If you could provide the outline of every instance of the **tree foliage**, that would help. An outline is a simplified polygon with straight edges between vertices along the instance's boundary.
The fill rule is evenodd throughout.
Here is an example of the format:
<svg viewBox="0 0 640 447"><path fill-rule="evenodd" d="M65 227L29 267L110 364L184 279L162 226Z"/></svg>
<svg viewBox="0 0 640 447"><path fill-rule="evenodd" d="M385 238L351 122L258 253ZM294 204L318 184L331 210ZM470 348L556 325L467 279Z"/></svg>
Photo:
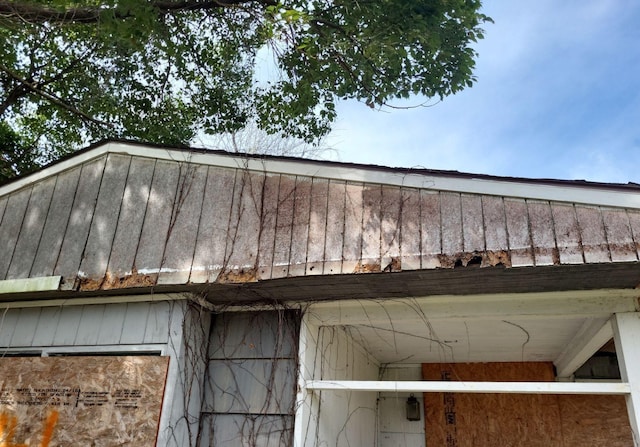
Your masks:
<svg viewBox="0 0 640 447"><path fill-rule="evenodd" d="M397 99L417 95L440 98L472 85L475 54L472 44L484 34L480 26L489 18L479 12L479 0L257 0L0 0L0 118L31 144L43 150L67 150L97 139L116 137L171 144L186 143L199 133L214 134L237 131L251 121L267 132L296 137L311 142L328 133L336 114L335 103L341 99L355 99L373 107L382 107Z"/></svg>

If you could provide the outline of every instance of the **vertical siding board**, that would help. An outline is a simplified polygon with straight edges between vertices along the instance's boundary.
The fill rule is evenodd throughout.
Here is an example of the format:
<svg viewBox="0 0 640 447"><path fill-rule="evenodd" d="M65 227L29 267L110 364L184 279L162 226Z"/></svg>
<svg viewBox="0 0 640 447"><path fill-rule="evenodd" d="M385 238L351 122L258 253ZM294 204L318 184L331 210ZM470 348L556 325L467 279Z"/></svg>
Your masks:
<svg viewBox="0 0 640 447"><path fill-rule="evenodd" d="M7 279L20 278L28 278L37 252L39 242L41 238L46 218L48 212L56 182L56 176L35 184L31 195L22 226L19 237L16 243L15 253L8 271Z"/></svg>
<svg viewBox="0 0 640 447"><path fill-rule="evenodd" d="M73 345L82 346L95 346L98 342L98 336L104 316L106 305L85 305L82 309L82 313L75 340Z"/></svg>
<svg viewBox="0 0 640 447"><path fill-rule="evenodd" d="M419 190L406 188L402 188L401 202L402 216L400 224L400 242L401 264L402 270L416 270L420 269L421 265L420 257L421 253L420 208L420 194Z"/></svg>
<svg viewBox="0 0 640 447"><path fill-rule="evenodd" d="M442 249L443 255L448 256L459 254L464 250L460 194L456 193L443 192L440 194L441 200L442 242Z"/></svg>
<svg viewBox="0 0 640 447"><path fill-rule="evenodd" d="M278 194L278 214L276 220L276 235L273 254L273 269L271 272L271 278L285 278L289 273L289 257L291 250L291 228L293 224L293 209L295 197L295 189L296 181L295 177L287 176L283 175L280 179L280 186Z"/></svg>
<svg viewBox="0 0 640 447"><path fill-rule="evenodd" d="M229 221L233 199L236 170L212 167L208 168L206 187L204 192L203 207L201 212L200 223L196 240L196 246L190 281L196 283L214 282L217 278L224 265L225 251Z"/></svg>
<svg viewBox="0 0 640 447"><path fill-rule="evenodd" d="M183 171L179 181L177 197L174 207L171 228L168 238L161 272L158 279L158 284L186 284L189 280L193 261L202 205L207 173L207 167L201 166L188 165Z"/></svg>
<svg viewBox="0 0 640 447"><path fill-rule="evenodd" d="M119 216L110 254L107 270L108 274L114 279L131 273L134 267L134 262L142 228L155 166L155 160L133 158L129 166L129 171L126 185L124 189Z"/></svg>
<svg viewBox="0 0 640 447"><path fill-rule="evenodd" d="M32 346L33 341L36 329L38 325L41 312L41 308L24 308L20 309L15 328L12 337L10 347L28 347Z"/></svg>
<svg viewBox="0 0 640 447"><path fill-rule="evenodd" d="M585 262L590 263L598 263L609 262L611 260L601 213L599 208L595 207L581 206L575 206L577 220L580 231L581 239Z"/></svg>
<svg viewBox="0 0 640 447"><path fill-rule="evenodd" d="M422 239L421 244L422 257L421 261L423 269L431 269L441 267L440 256L443 252L442 243L441 199L441 194L438 192L423 190L420 193L420 214Z"/></svg>
<svg viewBox="0 0 640 447"><path fill-rule="evenodd" d="M111 304L106 307L98 335L98 344L103 345L115 345L119 344L122 335L123 327L127 309L127 303L114 303L116 304Z"/></svg>
<svg viewBox="0 0 640 447"><path fill-rule="evenodd" d="M557 203L552 203L551 207L555 228L556 240L558 248L560 264L580 264L584 263L583 252L578 224L576 218L576 214L574 206Z"/></svg>
<svg viewBox="0 0 640 447"><path fill-rule="evenodd" d="M329 182L325 179L313 178L310 207L308 240L307 251L307 262L306 275L319 275L323 273L325 251L325 245L327 226L327 214L329 187Z"/></svg>
<svg viewBox="0 0 640 447"><path fill-rule="evenodd" d="M465 252L484 252L485 248L485 241L483 215L481 196L475 195L462 194L461 197L462 222L463 244Z"/></svg>
<svg viewBox="0 0 640 447"><path fill-rule="evenodd" d="M0 232L0 281L5 279L14 253L23 222L28 202L31 194L32 188L25 188L9 196Z"/></svg>
<svg viewBox="0 0 640 447"><path fill-rule="evenodd" d="M50 276L53 274L56 264L73 205L73 201L80 177L81 167L76 168L59 174L48 211L37 252L31 268L30 277Z"/></svg>
<svg viewBox="0 0 640 447"><path fill-rule="evenodd" d="M531 235L534 253L535 266L552 265L559 262L556 245L553 220L549 202L543 201L528 200L527 204Z"/></svg>
<svg viewBox="0 0 640 447"><path fill-rule="evenodd" d="M323 274L337 274L342 272L342 256L344 240L345 200L345 182L334 180L330 180L328 190L327 223L326 229Z"/></svg>
<svg viewBox="0 0 640 447"><path fill-rule="evenodd" d="M482 204L484 220L484 230L486 250L491 251L508 251L507 233L504 204L503 198L491 196L482 196Z"/></svg>
<svg viewBox="0 0 640 447"><path fill-rule="evenodd" d="M0 310L0 348L7 348L11 346L11 341L13 337L14 332L17 325L20 311L19 309L5 308ZM4 356L3 355L3 351L0 349L0 357Z"/></svg>
<svg viewBox="0 0 640 447"><path fill-rule="evenodd" d="M280 175L267 175L265 181L263 198L262 203L260 235L258 257L259 279L270 279L272 274L274 253L275 233L276 220L278 209L278 192L280 180Z"/></svg>
<svg viewBox="0 0 640 447"><path fill-rule="evenodd" d="M253 270L256 266L258 253L258 245L260 233L260 221L262 205L262 192L265 180L265 174L257 174L246 171L239 171L240 183L235 185L239 193L237 203L229 225L229 235L227 241L227 248L225 257L228 268L242 271L247 269L251 271L251 278L256 278Z"/></svg>
<svg viewBox="0 0 640 447"><path fill-rule="evenodd" d="M636 255L640 257L640 212L633 210L626 210L629 218L629 224L631 229L632 235L635 245Z"/></svg>
<svg viewBox="0 0 640 447"><path fill-rule="evenodd" d="M56 330L59 325L65 323L60 320L61 314L61 307L43 307L40 314L37 327L35 328L34 335L32 342L32 346L44 347L45 346L52 346L54 341Z"/></svg>
<svg viewBox="0 0 640 447"><path fill-rule="evenodd" d="M634 261L638 260L637 254L630 224L630 217L631 213L621 209L611 209L603 208L601 210L604 228L606 232L606 238L608 242L612 262L619 262Z"/></svg>
<svg viewBox="0 0 640 447"><path fill-rule="evenodd" d="M360 262L362 250L362 222L363 204L362 200L363 188L362 184L346 183L344 238L342 258L343 258L342 269L342 273L351 273L355 271Z"/></svg>
<svg viewBox="0 0 640 447"><path fill-rule="evenodd" d="M1 228L4 217L4 212L6 208L6 205L8 200L8 196L4 196L6 197L0 197L0 228Z"/></svg>
<svg viewBox="0 0 640 447"><path fill-rule="evenodd" d="M139 303L127 303L125 315L122 326L122 334L119 343L128 345L133 344L143 344L145 335L146 323L149 316L149 304L145 302Z"/></svg>
<svg viewBox="0 0 640 447"><path fill-rule="evenodd" d="M382 190L381 186L370 184L364 186L363 193L363 210L362 233L362 255L360 269L361 271L374 272L381 270L381 218Z"/></svg>
<svg viewBox="0 0 640 447"><path fill-rule="evenodd" d="M99 288L104 282L122 203L125 186L132 157L109 154L105 167L97 202L82 261L80 265L80 275L84 278L90 278L92 282L83 285L82 289L93 290Z"/></svg>
<svg viewBox="0 0 640 447"><path fill-rule="evenodd" d="M172 306L177 303L163 302L155 302L150 307L145 326L145 333L143 343L148 343L152 344L161 343L166 343L169 337L169 332L171 321Z"/></svg>
<svg viewBox="0 0 640 447"><path fill-rule="evenodd" d="M386 271L398 271L402 269L400 258L400 233L403 209L402 204L402 193L401 188L395 187L383 186L382 191L380 216L381 236L381 268Z"/></svg>
<svg viewBox="0 0 640 447"><path fill-rule="evenodd" d="M534 266L534 261L532 251L527 208L527 204L524 200L516 199L505 199L504 202L509 244L511 263L513 267L526 266Z"/></svg>
<svg viewBox="0 0 640 447"><path fill-rule="evenodd" d="M96 201L106 160L106 156L86 164L82 168L73 205L55 269L53 274L64 276L64 282L61 287L68 290L74 287L75 278L77 275L95 209Z"/></svg>
<svg viewBox="0 0 640 447"><path fill-rule="evenodd" d="M83 308L82 306L67 306L61 308L59 323L56 328L53 338L52 346L70 346L74 344L82 316Z"/></svg>
<svg viewBox="0 0 640 447"><path fill-rule="evenodd" d="M289 271L289 276L304 276L306 272L307 250L309 225L312 179L308 177L297 177L294 195L294 211L292 227L291 248Z"/></svg>
<svg viewBox="0 0 640 447"><path fill-rule="evenodd" d="M177 163L171 162L157 161L148 201L139 244L135 258L134 265L137 272L156 279L161 266L167 237L170 231L172 212L176 195L181 166Z"/></svg>

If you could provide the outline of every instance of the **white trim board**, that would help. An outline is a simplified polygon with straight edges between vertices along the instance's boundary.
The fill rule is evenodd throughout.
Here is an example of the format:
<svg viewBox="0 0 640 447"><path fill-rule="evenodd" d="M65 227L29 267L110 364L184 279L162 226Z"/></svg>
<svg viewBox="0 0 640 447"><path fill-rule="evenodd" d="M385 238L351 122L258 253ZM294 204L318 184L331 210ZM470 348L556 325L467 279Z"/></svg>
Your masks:
<svg viewBox="0 0 640 447"><path fill-rule="evenodd" d="M598 395L629 395L632 389L628 383L618 382L614 383L608 382L476 382L450 381L384 381L312 380L305 383L306 390L321 391L358 391L381 392L449 392L457 393L544 394L575 394Z"/></svg>
<svg viewBox="0 0 640 447"><path fill-rule="evenodd" d="M231 168L247 169L252 171L323 178L354 182L362 182L425 189L516 198L521 198L640 209L640 193L633 191L612 190L598 185L561 185L544 183L544 179L534 183L512 179L493 179L475 178L467 176L424 174L407 170L403 173L399 168L393 171L357 166L349 167L337 163L273 158L265 159L244 157L240 155L196 152L119 142L108 142L0 188L0 196L5 195L44 178L51 176L108 153L114 153L149 158Z"/></svg>

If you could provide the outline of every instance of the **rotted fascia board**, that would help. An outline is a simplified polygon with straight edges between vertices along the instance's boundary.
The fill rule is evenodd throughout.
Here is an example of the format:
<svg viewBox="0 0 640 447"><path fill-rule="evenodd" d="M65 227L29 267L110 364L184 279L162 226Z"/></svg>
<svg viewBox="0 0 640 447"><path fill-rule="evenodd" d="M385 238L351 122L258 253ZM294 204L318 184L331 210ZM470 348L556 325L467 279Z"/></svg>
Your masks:
<svg viewBox="0 0 640 447"><path fill-rule="evenodd" d="M466 176L439 176L407 171L387 171L359 166L352 167L325 162L271 158L263 159L231 154L227 155L167 148L122 142L107 142L0 188L0 196L10 193L34 182L66 170L108 153L112 153L180 162L187 162L211 166L250 170L256 172L314 177L347 181L379 184L464 193L576 203L592 205L640 209L640 193L633 191L613 190L595 185L557 185L513 180L485 179Z"/></svg>
<svg viewBox="0 0 640 447"><path fill-rule="evenodd" d="M5 294L32 293L37 292L58 291L61 281L62 276L50 276L48 277L41 277L20 279L0 280L0 295Z"/></svg>

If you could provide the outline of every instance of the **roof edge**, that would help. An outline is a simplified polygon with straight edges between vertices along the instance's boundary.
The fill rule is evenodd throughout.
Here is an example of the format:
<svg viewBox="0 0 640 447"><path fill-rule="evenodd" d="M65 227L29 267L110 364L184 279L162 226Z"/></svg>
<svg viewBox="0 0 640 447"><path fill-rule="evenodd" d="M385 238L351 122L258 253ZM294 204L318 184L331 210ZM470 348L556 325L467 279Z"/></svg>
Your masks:
<svg viewBox="0 0 640 447"><path fill-rule="evenodd" d="M372 165L305 159L283 156L247 154L195 148L175 147L124 140L106 140L95 144L67 156L33 173L15 180L0 187L0 196L10 193L42 179L72 168L109 153L151 158L179 162L183 162L277 174L321 178L358 183L369 183L461 193L490 195L510 198L577 203L589 205L640 209L640 185L563 180L508 177L413 168L395 168Z"/></svg>

